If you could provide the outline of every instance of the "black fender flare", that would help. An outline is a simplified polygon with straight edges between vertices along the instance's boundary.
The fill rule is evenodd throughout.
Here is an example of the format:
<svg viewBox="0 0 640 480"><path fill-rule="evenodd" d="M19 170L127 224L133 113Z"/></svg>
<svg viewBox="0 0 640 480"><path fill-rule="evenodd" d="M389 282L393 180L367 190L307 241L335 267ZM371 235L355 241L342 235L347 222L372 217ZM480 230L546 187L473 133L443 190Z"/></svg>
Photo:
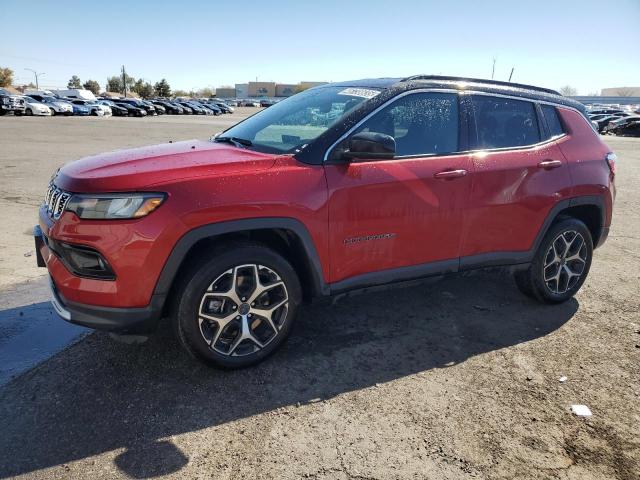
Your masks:
<svg viewBox="0 0 640 480"><path fill-rule="evenodd" d="M560 201L550 211L545 220L542 227L537 235L531 250L532 254L536 252L545 235L553 223L558 217L562 211L575 206L594 206L598 208L600 216L600 221L598 226L601 230L605 226L606 216L606 210L604 198L600 196L592 195L588 196L579 196ZM597 241L594 237L594 248L596 245Z"/></svg>
<svg viewBox="0 0 640 480"><path fill-rule="evenodd" d="M319 295L327 295L329 291L328 285L325 283L320 260L315 245L309 232L305 225L297 219L286 217L259 217L213 223L201 226L189 231L178 240L171 252L160 274L154 290L153 296L166 297L170 290L179 269L191 248L199 241L223 234L238 233L255 230L263 230L278 229L291 231L300 241L304 249L310 266L313 292Z"/></svg>

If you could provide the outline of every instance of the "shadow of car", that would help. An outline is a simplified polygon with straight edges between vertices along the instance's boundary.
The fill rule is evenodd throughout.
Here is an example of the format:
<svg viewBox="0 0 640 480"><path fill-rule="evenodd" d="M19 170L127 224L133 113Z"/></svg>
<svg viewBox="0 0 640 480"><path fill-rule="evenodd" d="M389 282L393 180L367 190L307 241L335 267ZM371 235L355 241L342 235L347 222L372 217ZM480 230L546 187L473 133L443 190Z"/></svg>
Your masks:
<svg viewBox="0 0 640 480"><path fill-rule="evenodd" d="M114 461L120 471L137 478L178 472L189 460L187 455L165 441L166 437L199 430L293 405L315 402L434 369L450 367L478 355L537 339L557 330L572 318L579 305L575 299L553 306L543 305L517 294L510 277L492 272L481 272L389 291L375 291L306 306L288 343L268 361L250 369L231 371L213 370L186 356L169 333L155 335L146 345L131 346L112 342L104 333L92 335L0 391L0 422L4 429L0 439L0 472L2 476L18 475L124 448Z"/></svg>

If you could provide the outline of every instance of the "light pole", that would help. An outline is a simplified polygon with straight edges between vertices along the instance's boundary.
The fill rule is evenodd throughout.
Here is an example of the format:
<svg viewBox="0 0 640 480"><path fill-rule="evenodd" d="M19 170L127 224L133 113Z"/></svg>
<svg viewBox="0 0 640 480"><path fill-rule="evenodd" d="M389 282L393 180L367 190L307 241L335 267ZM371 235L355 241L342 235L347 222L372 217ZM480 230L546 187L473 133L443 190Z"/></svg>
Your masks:
<svg viewBox="0 0 640 480"><path fill-rule="evenodd" d="M39 73L35 70L28 68L26 68L24 69L30 71L34 73L36 84L36 89L39 90L39 85L38 78L39 74L41 76L46 74L43 72Z"/></svg>

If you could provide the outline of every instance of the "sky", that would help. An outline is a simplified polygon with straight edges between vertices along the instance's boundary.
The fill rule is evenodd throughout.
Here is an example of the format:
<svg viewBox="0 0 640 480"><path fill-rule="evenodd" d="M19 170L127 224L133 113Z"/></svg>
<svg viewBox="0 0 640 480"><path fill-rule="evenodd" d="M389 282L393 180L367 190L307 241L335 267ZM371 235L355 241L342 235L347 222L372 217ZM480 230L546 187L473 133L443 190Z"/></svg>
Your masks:
<svg viewBox="0 0 640 480"><path fill-rule="evenodd" d="M92 78L104 86L107 77L118 74L123 64L130 75L153 83L165 77L173 89L194 90L259 80L293 84L302 81L338 81L361 78L409 76L415 74L434 74L490 78L495 57L495 79L507 80L513 67L513 81L558 89L571 84L583 96L607 87L640 86L640 0L457 0L453 1L407 0L369 0L365 2L325 0L315 2L283 0L202 1L184 0L90 1L0 0L0 15L3 33L0 45L0 66L13 69L17 85L34 81L29 68L45 73L40 76L40 88L64 88L71 75L78 75L83 82Z"/></svg>

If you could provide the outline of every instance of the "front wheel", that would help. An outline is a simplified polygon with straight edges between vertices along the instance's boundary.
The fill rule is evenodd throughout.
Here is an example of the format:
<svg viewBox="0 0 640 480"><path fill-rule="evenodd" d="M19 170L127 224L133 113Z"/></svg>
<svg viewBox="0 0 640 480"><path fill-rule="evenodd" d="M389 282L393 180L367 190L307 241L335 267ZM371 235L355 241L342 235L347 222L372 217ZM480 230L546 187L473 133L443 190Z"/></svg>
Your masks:
<svg viewBox="0 0 640 480"><path fill-rule="evenodd" d="M577 219L569 218L560 221L553 225L547 233L541 243L530 266L525 270L515 272L515 280L518 287L523 293L544 303L561 303L574 296L582 286L588 275L593 255L593 246L591 233L584 223Z"/></svg>
<svg viewBox="0 0 640 480"><path fill-rule="evenodd" d="M282 256L262 244L245 242L230 248L217 248L206 261L195 263L180 280L181 285L174 323L179 339L188 352L200 360L211 365L224 368L242 368L259 362L271 354L284 342L290 331L302 298L300 283L294 269Z"/></svg>

